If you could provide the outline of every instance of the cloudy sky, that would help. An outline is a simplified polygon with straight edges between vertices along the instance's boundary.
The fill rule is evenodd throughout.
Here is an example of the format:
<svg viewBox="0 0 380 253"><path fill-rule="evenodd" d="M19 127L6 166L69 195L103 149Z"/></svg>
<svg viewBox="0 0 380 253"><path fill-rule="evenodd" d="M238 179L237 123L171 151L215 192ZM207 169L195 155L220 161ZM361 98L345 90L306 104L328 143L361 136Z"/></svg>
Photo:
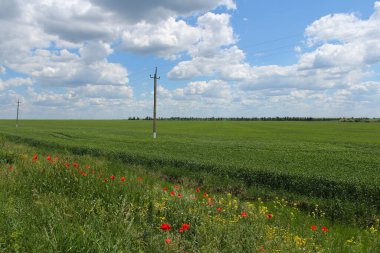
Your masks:
<svg viewBox="0 0 380 253"><path fill-rule="evenodd" d="M157 65L160 78L158 90L158 116L217 116L230 117L239 116L252 117L256 116L369 117L380 117L380 2L365 0L267 0L263 1L247 0L82 0L0 0L0 118L14 118L16 113L16 101L21 100L21 118L40 119L75 119L126 118L130 116L144 117L152 114L153 80L149 78Z"/></svg>

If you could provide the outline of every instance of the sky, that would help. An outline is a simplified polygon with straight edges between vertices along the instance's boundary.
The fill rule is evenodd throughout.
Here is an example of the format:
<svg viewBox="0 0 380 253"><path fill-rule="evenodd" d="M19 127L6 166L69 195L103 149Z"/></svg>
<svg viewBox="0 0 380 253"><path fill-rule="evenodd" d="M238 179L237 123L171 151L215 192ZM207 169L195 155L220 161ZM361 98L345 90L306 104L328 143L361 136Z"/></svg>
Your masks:
<svg viewBox="0 0 380 253"><path fill-rule="evenodd" d="M17 101L20 100L20 119L123 119L135 116L141 117L152 116L153 106L153 81L150 77L158 67L157 117L273 117L280 116L303 117L380 117L380 1L356 0L235 0L64 0L0 0L0 118L11 119L16 117Z"/></svg>

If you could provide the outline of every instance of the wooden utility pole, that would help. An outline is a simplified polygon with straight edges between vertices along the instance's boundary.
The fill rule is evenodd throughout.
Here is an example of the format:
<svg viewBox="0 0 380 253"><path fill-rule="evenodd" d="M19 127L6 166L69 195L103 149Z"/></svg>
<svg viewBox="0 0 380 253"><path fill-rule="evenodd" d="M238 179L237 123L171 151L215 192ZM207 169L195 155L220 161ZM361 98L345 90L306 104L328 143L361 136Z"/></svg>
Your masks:
<svg viewBox="0 0 380 253"><path fill-rule="evenodd" d="M18 128L18 124L19 112L19 108L20 102L18 99L17 106L17 111L16 124L16 128Z"/></svg>
<svg viewBox="0 0 380 253"><path fill-rule="evenodd" d="M155 68L155 72L154 76L150 75L151 76L149 77L154 79L154 103L153 120L153 138L156 138L156 96L157 84L157 80L161 78L159 77L157 77L157 67Z"/></svg>

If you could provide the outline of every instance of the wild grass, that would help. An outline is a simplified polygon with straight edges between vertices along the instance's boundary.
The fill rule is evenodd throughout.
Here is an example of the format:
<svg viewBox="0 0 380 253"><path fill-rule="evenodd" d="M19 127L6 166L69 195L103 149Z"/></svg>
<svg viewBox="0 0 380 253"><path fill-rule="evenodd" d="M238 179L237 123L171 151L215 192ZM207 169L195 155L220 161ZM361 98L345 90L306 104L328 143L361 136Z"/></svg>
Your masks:
<svg viewBox="0 0 380 253"><path fill-rule="evenodd" d="M369 227L362 229L348 225L334 224L324 218L323 211L316 209L319 215L306 215L294 204L282 199L265 202L260 199L245 201L225 192L217 194L207 190L207 185L200 186L191 178L170 178L158 171L148 170L141 166L131 165L98 157L73 155L61 150L47 149L43 147L32 147L4 142L2 155L12 159L0 161L0 252L377 252L380 248L379 221Z"/></svg>

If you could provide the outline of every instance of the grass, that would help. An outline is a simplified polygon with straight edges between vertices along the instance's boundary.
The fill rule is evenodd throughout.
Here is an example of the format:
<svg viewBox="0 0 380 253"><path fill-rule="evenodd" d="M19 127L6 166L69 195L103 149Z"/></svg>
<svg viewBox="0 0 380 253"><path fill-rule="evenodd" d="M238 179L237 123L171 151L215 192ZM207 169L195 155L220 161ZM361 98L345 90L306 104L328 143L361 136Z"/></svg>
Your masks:
<svg viewBox="0 0 380 253"><path fill-rule="evenodd" d="M245 201L225 192L218 194L208 191L207 185L199 186L197 181L187 177L173 179L160 172L137 165L129 165L113 160L85 155L73 155L60 149L56 150L43 147L33 147L2 141L2 158L0 165L0 235L0 252L377 252L380 248L379 221L370 227L363 229L343 224L335 224L324 218L323 211L317 215L307 215L300 211L298 206L281 199L265 202L260 199ZM163 224L169 224L171 229L165 231L161 229ZM188 229L180 230L185 224L189 224Z"/></svg>
<svg viewBox="0 0 380 253"><path fill-rule="evenodd" d="M237 192L241 192L248 188L268 195L287 196L304 202L304 208L310 211L317 204L323 206L330 219L370 225L377 219L380 209L380 125L365 123L313 122L216 122L158 121L158 140L151 139L151 122L147 121L23 121L20 128L16 129L13 121L0 121L0 133L10 140L33 145L67 150L75 154L99 155L112 160L121 160L127 164L139 164L169 173L174 176L192 175L194 179L203 174L205 178L212 177L221 182L222 188L232 184L238 187Z"/></svg>

